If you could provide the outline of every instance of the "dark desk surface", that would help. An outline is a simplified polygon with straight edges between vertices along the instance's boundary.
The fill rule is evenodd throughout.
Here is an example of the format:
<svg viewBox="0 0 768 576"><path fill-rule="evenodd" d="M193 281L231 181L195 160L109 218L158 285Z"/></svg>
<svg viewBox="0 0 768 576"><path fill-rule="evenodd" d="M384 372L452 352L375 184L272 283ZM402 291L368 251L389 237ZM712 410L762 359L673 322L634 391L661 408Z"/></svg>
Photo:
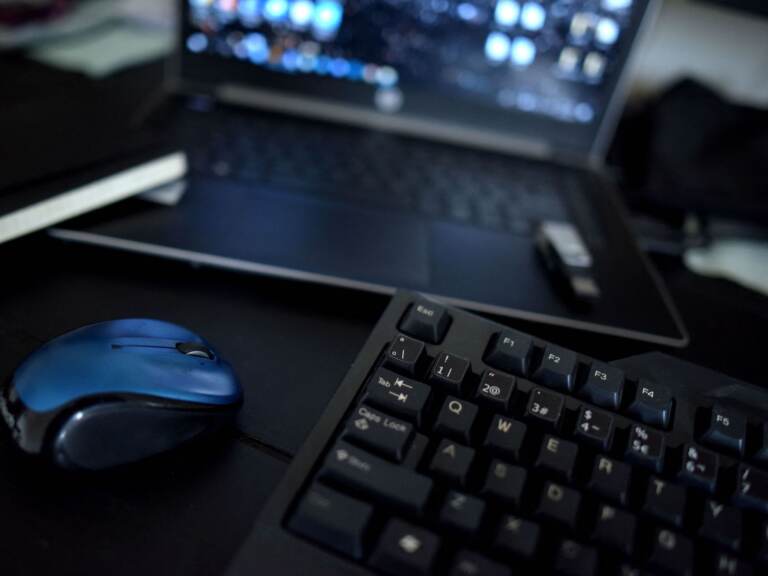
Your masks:
<svg viewBox="0 0 768 576"><path fill-rule="evenodd" d="M232 362L246 388L246 401L235 428L157 460L105 474L75 475L49 470L13 451L8 435L0 432L0 554L3 574L220 574L246 536L260 508L333 393L388 301L382 296L184 265L135 255L60 243L42 234L0 246L0 379L6 379L27 354L50 338L82 325L113 318L150 316L182 324L206 336ZM764 332L768 327L768 300L726 282L695 277L674 260L657 261L692 335L691 346L671 353L760 385L765 379ZM596 357L608 360L648 350L646 345L522 322L509 322L522 329ZM20 63L25 73L15 99L4 85L4 101L17 103L45 92L47 84Z"/></svg>
<svg viewBox="0 0 768 576"><path fill-rule="evenodd" d="M230 359L245 385L246 400L235 431L228 431L155 461L105 474L76 475L52 471L15 453L6 434L0 434L0 496L3 521L0 545L5 574L57 573L100 574L216 574L222 570L246 536L258 511L335 389L387 303L386 297L228 272L63 243L39 235L0 247L4 271L0 291L0 378L7 378L18 361L47 339L84 324L121 317L150 316L183 324L205 335ZM768 306L763 298L727 283L695 277L670 260L661 268L692 332L692 346L672 353L760 384L764 376L763 339L755 337L768 327ZM645 345L519 322L511 324L595 356L610 359L648 349Z"/></svg>

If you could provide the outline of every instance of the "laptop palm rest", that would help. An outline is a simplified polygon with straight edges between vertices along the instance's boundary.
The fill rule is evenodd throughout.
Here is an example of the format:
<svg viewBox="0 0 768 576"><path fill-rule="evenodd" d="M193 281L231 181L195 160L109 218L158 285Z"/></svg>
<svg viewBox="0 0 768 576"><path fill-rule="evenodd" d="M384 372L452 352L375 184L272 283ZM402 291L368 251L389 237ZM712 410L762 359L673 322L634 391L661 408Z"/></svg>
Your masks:
<svg viewBox="0 0 768 576"><path fill-rule="evenodd" d="M165 248L209 254L213 260L217 255L229 261L257 262L269 274L269 266L306 272L306 279L312 280L312 274L356 279L357 283L426 287L429 283L429 229L422 220L407 214L371 210L303 195L298 195L227 181L195 178L176 207L145 206L119 218L103 220L91 230L106 236L136 240ZM303 277L298 271L294 277Z"/></svg>

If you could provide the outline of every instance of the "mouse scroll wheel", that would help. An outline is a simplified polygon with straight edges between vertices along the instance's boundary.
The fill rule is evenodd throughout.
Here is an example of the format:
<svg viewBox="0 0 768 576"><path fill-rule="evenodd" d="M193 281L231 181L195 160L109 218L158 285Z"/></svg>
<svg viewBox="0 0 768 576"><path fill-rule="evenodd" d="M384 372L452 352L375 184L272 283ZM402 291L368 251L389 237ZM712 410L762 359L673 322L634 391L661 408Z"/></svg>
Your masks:
<svg viewBox="0 0 768 576"><path fill-rule="evenodd" d="M185 355L190 356L204 358L213 360L214 356L213 352L205 346L194 342L181 342L176 345L176 349Z"/></svg>

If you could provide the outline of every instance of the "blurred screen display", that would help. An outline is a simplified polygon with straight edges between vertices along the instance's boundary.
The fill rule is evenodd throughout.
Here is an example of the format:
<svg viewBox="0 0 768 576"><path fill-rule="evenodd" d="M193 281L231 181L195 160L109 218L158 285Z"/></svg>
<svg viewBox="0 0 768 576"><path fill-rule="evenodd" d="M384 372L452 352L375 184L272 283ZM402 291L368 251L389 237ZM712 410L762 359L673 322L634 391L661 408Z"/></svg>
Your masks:
<svg viewBox="0 0 768 576"><path fill-rule="evenodd" d="M375 107L390 111L398 110L411 89L426 91L470 105L498 109L513 109L526 115L545 116L556 121L585 125L597 122L603 114L647 2L637 0L188 0L185 46L188 53L204 53L230 59L238 59L276 74L321 77L338 82L368 84L373 90Z"/></svg>

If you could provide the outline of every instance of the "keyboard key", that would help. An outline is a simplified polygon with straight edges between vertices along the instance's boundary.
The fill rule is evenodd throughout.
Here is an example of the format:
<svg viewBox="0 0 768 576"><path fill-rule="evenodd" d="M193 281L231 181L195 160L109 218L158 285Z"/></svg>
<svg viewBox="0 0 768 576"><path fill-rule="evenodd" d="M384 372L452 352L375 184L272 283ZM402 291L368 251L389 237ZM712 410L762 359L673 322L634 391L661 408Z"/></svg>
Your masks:
<svg viewBox="0 0 768 576"><path fill-rule="evenodd" d="M577 365L577 354L571 351L551 345L546 347L540 365L536 370L533 379L538 383L543 384L569 392L573 390Z"/></svg>
<svg viewBox="0 0 768 576"><path fill-rule="evenodd" d="M347 423L343 438L354 443L358 443L364 447L374 452L397 461L402 460L406 448L413 432L412 424L388 416L363 404L359 406L350 418Z"/></svg>
<svg viewBox="0 0 768 576"><path fill-rule="evenodd" d="M674 526L681 527L684 519L686 502L686 489L679 485L669 483L657 477L651 477L647 488L644 506L644 512Z"/></svg>
<svg viewBox="0 0 768 576"><path fill-rule="evenodd" d="M580 410L576 425L575 434L578 438L582 439L604 451L610 450L614 432L614 417L607 413L582 406Z"/></svg>
<svg viewBox="0 0 768 576"><path fill-rule="evenodd" d="M476 534L480 529L485 509L485 503L477 497L467 495L451 489L447 494L439 516L441 525L443 525L460 532L471 535Z"/></svg>
<svg viewBox="0 0 768 576"><path fill-rule="evenodd" d="M505 412L508 410L510 401L515 385L515 378L511 376L491 370L486 370L483 375L475 397L477 401L498 412Z"/></svg>
<svg viewBox="0 0 768 576"><path fill-rule="evenodd" d="M598 508L596 522L593 534L594 540L600 544L618 551L627 556L631 556L634 550L635 536L637 521L633 515L626 511L607 504L601 504Z"/></svg>
<svg viewBox="0 0 768 576"><path fill-rule="evenodd" d="M624 385L624 374L621 370L605 364L595 363L591 367L584 385L580 390L580 394L595 404L599 406L615 410L620 408L623 395Z"/></svg>
<svg viewBox="0 0 768 576"><path fill-rule="evenodd" d="M314 485L303 496L289 522L289 526L291 530L311 540L333 549L338 552L359 560L363 557L365 536L373 514L373 506L319 485Z"/></svg>
<svg viewBox="0 0 768 576"><path fill-rule="evenodd" d="M411 305L406 313L400 326L401 331L420 340L436 344L442 341L451 322L451 318L447 310L443 307L430 302L419 302Z"/></svg>
<svg viewBox="0 0 768 576"><path fill-rule="evenodd" d="M764 513L768 513L768 474L745 464L741 464L738 468L738 475L736 495L736 500L739 505L751 508L760 511Z"/></svg>
<svg viewBox="0 0 768 576"><path fill-rule="evenodd" d="M555 571L559 574L571 576L591 576L596 574L598 561L597 552L594 548L583 545L573 540L568 539L562 541L557 549L554 563Z"/></svg>
<svg viewBox="0 0 768 576"><path fill-rule="evenodd" d="M437 418L434 429L437 434L450 437L469 444L472 437L472 433L479 409L475 405L449 395L445 400Z"/></svg>
<svg viewBox="0 0 768 576"><path fill-rule="evenodd" d="M761 522L757 537L758 542L757 551L758 549L757 556L760 562L764 564L768 564L768 521Z"/></svg>
<svg viewBox="0 0 768 576"><path fill-rule="evenodd" d="M511 330L505 330L495 335L491 342L485 361L492 367L521 376L526 376L529 370L530 358L533 346L532 338Z"/></svg>
<svg viewBox="0 0 768 576"><path fill-rule="evenodd" d="M429 442L428 438L422 434L416 433L414 436L410 446L402 462L402 466L415 470L421 465Z"/></svg>
<svg viewBox="0 0 768 576"><path fill-rule="evenodd" d="M663 468L665 451L665 442L663 434L642 425L633 425L630 430L629 444L626 453L627 458L634 462L660 472Z"/></svg>
<svg viewBox="0 0 768 576"><path fill-rule="evenodd" d="M674 403L670 390L665 386L651 382L647 380L641 380L637 387L636 395L629 407L629 413L637 418L644 423L664 428L668 428L670 424Z"/></svg>
<svg viewBox="0 0 768 576"><path fill-rule="evenodd" d="M461 394L463 381L470 368L470 364L467 359L448 353L442 352L437 357L434 362L430 372L430 382L443 388L446 392L456 394Z"/></svg>
<svg viewBox="0 0 768 576"><path fill-rule="evenodd" d="M470 468L474 459L475 453L473 449L460 445L448 440L442 440L438 446L432 459L430 466L430 472L440 476L460 486L465 486Z"/></svg>
<svg viewBox="0 0 768 576"><path fill-rule="evenodd" d="M527 471L523 468L518 466L514 466L500 460L495 459L491 461L481 492L482 495L490 498L497 499L505 503L516 507L520 507L527 476Z"/></svg>
<svg viewBox="0 0 768 576"><path fill-rule="evenodd" d="M511 572L509 568L499 563L473 552L462 550L455 557L451 565L449 576L511 576Z"/></svg>
<svg viewBox="0 0 768 576"><path fill-rule="evenodd" d="M540 536L540 527L536 524L530 521L511 515L503 515L493 544L493 548L504 554L526 558L532 558L536 552L539 544Z"/></svg>
<svg viewBox="0 0 768 576"><path fill-rule="evenodd" d="M389 348L386 355L386 360L387 364L412 375L416 373L419 363L424 355L425 347L424 343L403 335L398 335L392 343Z"/></svg>
<svg viewBox="0 0 768 576"><path fill-rule="evenodd" d="M707 500L704 505L703 515L698 533L701 537L729 548L735 551L740 550L742 539L742 514L740 510L712 500Z"/></svg>
<svg viewBox="0 0 768 576"><path fill-rule="evenodd" d="M588 484L588 489L611 501L622 505L626 505L629 491L631 470L627 464L602 456L598 456L595 462L590 480Z"/></svg>
<svg viewBox="0 0 768 576"><path fill-rule="evenodd" d="M565 525L571 528L575 527L578 518L578 514L581 501L581 496L576 490L551 482L547 482L544 486L539 506L537 510L538 517L554 521Z"/></svg>
<svg viewBox="0 0 768 576"><path fill-rule="evenodd" d="M543 468L553 473L561 479L565 480L570 482L573 478L578 454L578 448L575 444L547 435L544 438L536 464L536 468Z"/></svg>
<svg viewBox="0 0 768 576"><path fill-rule="evenodd" d="M372 455L343 442L338 442L327 456L319 473L320 480L328 480L346 486L363 493L385 504L392 505L418 514L422 514L431 493L433 484L432 480L409 470Z"/></svg>
<svg viewBox="0 0 768 576"><path fill-rule="evenodd" d="M727 553L716 553L714 558L712 575L717 576L751 576L754 568L742 560L734 556Z"/></svg>
<svg viewBox="0 0 768 576"><path fill-rule="evenodd" d="M560 427L563 410L565 401L562 395L540 388L536 388L532 390L526 409L526 416L530 419L545 425L556 430Z"/></svg>
<svg viewBox="0 0 768 576"><path fill-rule="evenodd" d="M652 567L666 573L683 576L693 576L693 547L689 539L668 529L657 529L654 534L651 555L649 561Z"/></svg>
<svg viewBox="0 0 768 576"><path fill-rule="evenodd" d="M411 575L419 576L431 574L437 555L439 547L439 540L437 536L425 529L413 526L399 519L393 519L388 522L370 559L370 564L376 569L393 576Z"/></svg>
<svg viewBox="0 0 768 576"><path fill-rule="evenodd" d="M719 469L719 455L713 452L696 446L692 444L685 444L683 451L683 461L680 473L680 478L689 484L703 489L711 493L716 492Z"/></svg>
<svg viewBox="0 0 768 576"><path fill-rule="evenodd" d="M735 411L722 406L715 406L711 413L709 425L703 436L702 441L711 446L716 447L740 456L744 454L746 444L747 428L747 420L745 416Z"/></svg>
<svg viewBox="0 0 768 576"><path fill-rule="evenodd" d="M764 422L762 426L760 437L761 437L760 444L754 456L757 461L764 463L768 463L768 422Z"/></svg>
<svg viewBox="0 0 768 576"><path fill-rule="evenodd" d="M400 416L420 426L423 413L431 392L429 386L411 379L400 376L386 369L378 369L370 381L367 388L365 400L370 403L386 411Z"/></svg>
<svg viewBox="0 0 768 576"><path fill-rule="evenodd" d="M495 454L518 461L520 460L521 456L527 428L525 424L504 416L496 415L492 420L483 445Z"/></svg>

